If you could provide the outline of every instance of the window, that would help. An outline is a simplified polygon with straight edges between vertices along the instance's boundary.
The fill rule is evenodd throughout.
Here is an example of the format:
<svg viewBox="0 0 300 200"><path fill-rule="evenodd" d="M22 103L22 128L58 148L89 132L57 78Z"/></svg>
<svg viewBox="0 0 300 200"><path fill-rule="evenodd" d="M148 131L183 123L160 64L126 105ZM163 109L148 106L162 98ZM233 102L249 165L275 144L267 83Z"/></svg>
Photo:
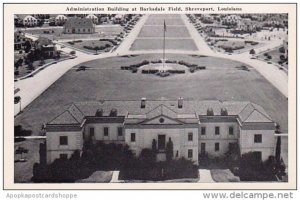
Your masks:
<svg viewBox="0 0 300 200"><path fill-rule="evenodd" d="M262 135L260 134L255 134L254 137L254 143L262 143Z"/></svg>
<svg viewBox="0 0 300 200"><path fill-rule="evenodd" d="M68 137L66 136L60 136L60 145L68 145Z"/></svg>
<svg viewBox="0 0 300 200"><path fill-rule="evenodd" d="M206 127L201 127L201 135L206 135Z"/></svg>
<svg viewBox="0 0 300 200"><path fill-rule="evenodd" d="M188 158L193 158L193 150L192 149L188 149Z"/></svg>
<svg viewBox="0 0 300 200"><path fill-rule="evenodd" d="M68 154L59 154L60 159L68 159Z"/></svg>
<svg viewBox="0 0 300 200"><path fill-rule="evenodd" d="M193 133L191 132L189 133L188 134L188 141L193 141Z"/></svg>
<svg viewBox="0 0 300 200"><path fill-rule="evenodd" d="M205 143L201 143L201 154L205 153L206 149L206 144Z"/></svg>
<svg viewBox="0 0 300 200"><path fill-rule="evenodd" d="M235 147L236 143L229 143L229 151L233 151Z"/></svg>
<svg viewBox="0 0 300 200"><path fill-rule="evenodd" d="M122 136L123 134L123 128L122 127L118 127L118 136Z"/></svg>
<svg viewBox="0 0 300 200"><path fill-rule="evenodd" d="M108 127L104 127L104 136L109 136L109 128Z"/></svg>
<svg viewBox="0 0 300 200"><path fill-rule="evenodd" d="M95 133L93 132L95 132L94 129L95 131L94 127L90 127L89 130L90 136L93 137Z"/></svg>
<svg viewBox="0 0 300 200"><path fill-rule="evenodd" d="M216 126L218 127L215 127L215 135L219 135L220 133L220 127Z"/></svg>
<svg viewBox="0 0 300 200"><path fill-rule="evenodd" d="M233 135L234 134L234 130L233 126L230 126L229 129L229 135Z"/></svg>
<svg viewBox="0 0 300 200"><path fill-rule="evenodd" d="M219 151L219 143L215 143L215 151Z"/></svg>
<svg viewBox="0 0 300 200"><path fill-rule="evenodd" d="M83 29L83 32L85 32L85 29Z"/></svg>
<svg viewBox="0 0 300 200"><path fill-rule="evenodd" d="M136 141L136 137L135 133L131 133L131 142L135 142Z"/></svg>
<svg viewBox="0 0 300 200"><path fill-rule="evenodd" d="M158 135L158 149L160 150L164 150L166 145L166 136L164 135Z"/></svg>

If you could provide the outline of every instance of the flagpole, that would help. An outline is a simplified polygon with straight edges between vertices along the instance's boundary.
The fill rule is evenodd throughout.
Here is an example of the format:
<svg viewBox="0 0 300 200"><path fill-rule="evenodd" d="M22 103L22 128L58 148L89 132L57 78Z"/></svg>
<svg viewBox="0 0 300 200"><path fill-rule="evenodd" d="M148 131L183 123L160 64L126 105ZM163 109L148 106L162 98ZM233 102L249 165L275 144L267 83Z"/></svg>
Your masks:
<svg viewBox="0 0 300 200"><path fill-rule="evenodd" d="M163 69L164 71L165 57L165 38L166 26L165 21L164 19L164 23L163 38Z"/></svg>

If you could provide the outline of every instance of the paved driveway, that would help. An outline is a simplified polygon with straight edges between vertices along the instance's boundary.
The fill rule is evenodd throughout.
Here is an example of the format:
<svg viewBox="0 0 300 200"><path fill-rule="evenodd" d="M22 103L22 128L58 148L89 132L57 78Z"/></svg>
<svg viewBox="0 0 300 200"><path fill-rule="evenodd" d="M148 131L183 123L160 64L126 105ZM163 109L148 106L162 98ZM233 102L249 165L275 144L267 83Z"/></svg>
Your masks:
<svg viewBox="0 0 300 200"><path fill-rule="evenodd" d="M213 183L215 182L212 178L210 170L206 169L199 169L199 174L200 178L198 182L199 183Z"/></svg>

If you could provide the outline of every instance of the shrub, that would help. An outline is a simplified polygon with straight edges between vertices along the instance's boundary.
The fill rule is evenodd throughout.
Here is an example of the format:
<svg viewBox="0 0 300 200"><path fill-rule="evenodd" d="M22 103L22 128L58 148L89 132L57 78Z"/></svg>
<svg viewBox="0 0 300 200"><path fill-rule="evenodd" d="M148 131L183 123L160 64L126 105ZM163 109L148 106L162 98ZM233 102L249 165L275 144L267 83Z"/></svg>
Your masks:
<svg viewBox="0 0 300 200"><path fill-rule="evenodd" d="M137 73L138 70L137 67L133 67L132 69L132 73Z"/></svg>
<svg viewBox="0 0 300 200"><path fill-rule="evenodd" d="M76 51L71 51L70 53L71 55L75 55L76 53Z"/></svg>
<svg viewBox="0 0 300 200"><path fill-rule="evenodd" d="M284 55L280 55L280 60L285 61L286 59Z"/></svg>
<svg viewBox="0 0 300 200"><path fill-rule="evenodd" d="M255 54L255 50L253 49L251 49L249 53L250 54Z"/></svg>
<svg viewBox="0 0 300 200"><path fill-rule="evenodd" d="M284 47L280 47L279 50L280 53L285 53L285 48Z"/></svg>

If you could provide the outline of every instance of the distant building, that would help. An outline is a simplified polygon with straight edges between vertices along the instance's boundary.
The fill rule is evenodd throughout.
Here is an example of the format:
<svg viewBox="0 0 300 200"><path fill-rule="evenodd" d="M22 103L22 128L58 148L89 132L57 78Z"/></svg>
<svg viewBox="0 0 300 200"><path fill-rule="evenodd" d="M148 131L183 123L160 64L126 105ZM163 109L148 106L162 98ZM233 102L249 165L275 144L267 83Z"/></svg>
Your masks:
<svg viewBox="0 0 300 200"><path fill-rule="evenodd" d="M31 39L27 38L26 38L24 33L20 31L15 31L14 34L14 50L20 50L24 48L24 45L26 41L30 41L31 43Z"/></svg>
<svg viewBox="0 0 300 200"><path fill-rule="evenodd" d="M61 15L57 15L55 18L55 25L60 26L64 25L68 18L64 15L60 14Z"/></svg>
<svg viewBox="0 0 300 200"><path fill-rule="evenodd" d="M25 16L22 20L24 26L28 26L30 27L37 26L38 22L38 20L34 17L30 15L26 15L28 16Z"/></svg>
<svg viewBox="0 0 300 200"><path fill-rule="evenodd" d="M170 139L173 143L173 150L174 160L183 157L193 161L198 164L198 155L207 155L210 157L222 157L234 145L239 147L241 154L249 152L254 152L258 158L264 161L270 156L275 154L275 123L260 105L248 102L240 102L232 101L228 102L212 101L196 101L179 99L174 101L166 100L155 100L151 101L143 98L139 101L106 101L74 103L66 110L49 122L46 126L47 148L47 162L51 164L55 159L64 157L69 159L75 150L82 151L83 146L85 141L123 144L128 145L135 155L139 156L142 149L147 148L151 149L154 140L156 142L158 151L157 156L157 160L162 161L166 159L166 144Z"/></svg>
<svg viewBox="0 0 300 200"><path fill-rule="evenodd" d="M45 58L43 59L49 58L53 58L57 53L57 49L55 45L50 39L43 37L39 37L38 40L35 41L35 47L36 49L40 49L42 53L42 56Z"/></svg>
<svg viewBox="0 0 300 200"><path fill-rule="evenodd" d="M90 14L85 17L92 20L94 24L98 24L98 17L97 16L93 14Z"/></svg>
<svg viewBox="0 0 300 200"><path fill-rule="evenodd" d="M95 33L95 26L92 20L93 19L85 18L77 18L73 17L75 18L68 18L68 19L64 25L64 30L62 31L66 34L90 34Z"/></svg>

